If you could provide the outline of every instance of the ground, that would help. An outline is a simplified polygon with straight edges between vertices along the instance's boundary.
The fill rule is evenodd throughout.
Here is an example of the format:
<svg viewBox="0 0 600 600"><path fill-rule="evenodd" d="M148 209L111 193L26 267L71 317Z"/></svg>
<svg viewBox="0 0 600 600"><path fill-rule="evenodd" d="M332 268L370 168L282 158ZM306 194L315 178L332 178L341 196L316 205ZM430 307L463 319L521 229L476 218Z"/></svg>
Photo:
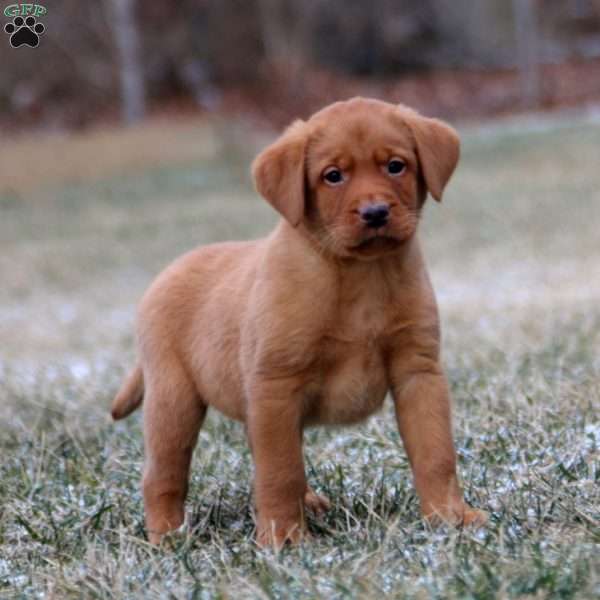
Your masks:
<svg viewBox="0 0 600 600"><path fill-rule="evenodd" d="M135 302L157 272L180 253L196 245L223 239L256 237L268 231L277 217L251 190L248 162L261 140L235 123L152 123L127 132L101 131L65 139L3 141L0 151L0 276L0 597L105 598L334 598L357 597L474 598L591 598L600 596L600 243L600 123L583 119L570 121L525 121L463 131L464 157L441 206L428 201L421 233L442 315L445 364L453 391L460 469L468 500L491 513L490 523L483 531L429 529L420 521L410 473L389 406L360 427L308 431L305 439L309 483L332 499L332 511L322 518L310 516L311 542L277 555L254 546L250 496L251 464L242 427L211 413L202 431L195 456L188 504L189 528L157 549L146 542L139 482L142 459L140 413L114 425L107 416L110 400L134 359L133 324Z"/></svg>

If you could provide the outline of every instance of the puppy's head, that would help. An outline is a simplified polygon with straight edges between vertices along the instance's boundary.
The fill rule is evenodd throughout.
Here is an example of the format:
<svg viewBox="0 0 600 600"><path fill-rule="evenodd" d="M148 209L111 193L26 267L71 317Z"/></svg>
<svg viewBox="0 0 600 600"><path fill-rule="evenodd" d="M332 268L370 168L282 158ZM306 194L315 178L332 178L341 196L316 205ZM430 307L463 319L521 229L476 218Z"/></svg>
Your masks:
<svg viewBox="0 0 600 600"><path fill-rule="evenodd" d="M252 169L257 190L275 207L292 226L302 228L327 250L338 256L372 259L397 251L415 232L420 211L428 192L438 201L458 162L459 142L456 132L442 121L423 117L411 109L375 100L356 98L348 101L335 103L313 115L307 122L295 121L277 141L267 148L255 159Z"/></svg>

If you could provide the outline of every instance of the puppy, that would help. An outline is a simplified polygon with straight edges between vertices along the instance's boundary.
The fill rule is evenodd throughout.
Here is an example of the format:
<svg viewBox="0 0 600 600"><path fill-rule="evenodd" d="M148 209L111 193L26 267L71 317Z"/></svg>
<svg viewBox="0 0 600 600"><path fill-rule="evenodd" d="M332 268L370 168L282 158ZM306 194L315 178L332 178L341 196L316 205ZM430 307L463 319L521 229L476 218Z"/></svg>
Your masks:
<svg viewBox="0 0 600 600"><path fill-rule="evenodd" d="M305 121L297 121L255 159L252 170L257 191L284 217L268 237L255 241L219 243L201 247L180 258L158 276L140 303L138 325L139 362L113 401L112 417L122 419L144 401L145 461L143 487L147 529L152 543L182 524L191 457L208 406L245 423L255 467L255 490L258 544L280 546L287 540L297 542L305 532L305 506L324 511L329 502L307 487L302 450L303 429L309 425L356 424L380 409L389 391L393 400L398 427L411 465L423 515L430 520L459 524L484 523L486 514L466 505L457 477L448 387L440 362L438 311L415 231L427 193L439 201L460 157L457 132L439 120L424 118L411 109L371 99L357 98L328 106Z"/></svg>

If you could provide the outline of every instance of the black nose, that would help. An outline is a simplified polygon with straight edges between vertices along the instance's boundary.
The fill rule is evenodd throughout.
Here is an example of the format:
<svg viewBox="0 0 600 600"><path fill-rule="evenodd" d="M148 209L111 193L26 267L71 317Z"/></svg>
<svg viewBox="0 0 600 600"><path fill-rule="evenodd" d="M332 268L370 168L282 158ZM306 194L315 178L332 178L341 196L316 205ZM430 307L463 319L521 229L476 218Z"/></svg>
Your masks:
<svg viewBox="0 0 600 600"><path fill-rule="evenodd" d="M384 203L379 203L370 205L363 208L359 209L359 213L362 219L369 228L378 228L383 226L387 223L389 215L389 206Z"/></svg>

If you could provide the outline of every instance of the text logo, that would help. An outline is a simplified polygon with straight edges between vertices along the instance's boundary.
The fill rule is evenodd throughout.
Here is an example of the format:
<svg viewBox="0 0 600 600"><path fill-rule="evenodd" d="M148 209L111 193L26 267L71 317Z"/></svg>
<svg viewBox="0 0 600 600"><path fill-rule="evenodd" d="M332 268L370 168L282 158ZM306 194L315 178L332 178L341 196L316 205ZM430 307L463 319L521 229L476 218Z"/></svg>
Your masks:
<svg viewBox="0 0 600 600"><path fill-rule="evenodd" d="M3 10L6 17L12 18L12 22L7 23L4 28L5 32L10 35L10 43L13 48L17 48L21 46L37 47L39 43L39 36L43 34L45 30L45 26L37 18L44 15L48 12L44 6L37 4L13 4L8 6Z"/></svg>

